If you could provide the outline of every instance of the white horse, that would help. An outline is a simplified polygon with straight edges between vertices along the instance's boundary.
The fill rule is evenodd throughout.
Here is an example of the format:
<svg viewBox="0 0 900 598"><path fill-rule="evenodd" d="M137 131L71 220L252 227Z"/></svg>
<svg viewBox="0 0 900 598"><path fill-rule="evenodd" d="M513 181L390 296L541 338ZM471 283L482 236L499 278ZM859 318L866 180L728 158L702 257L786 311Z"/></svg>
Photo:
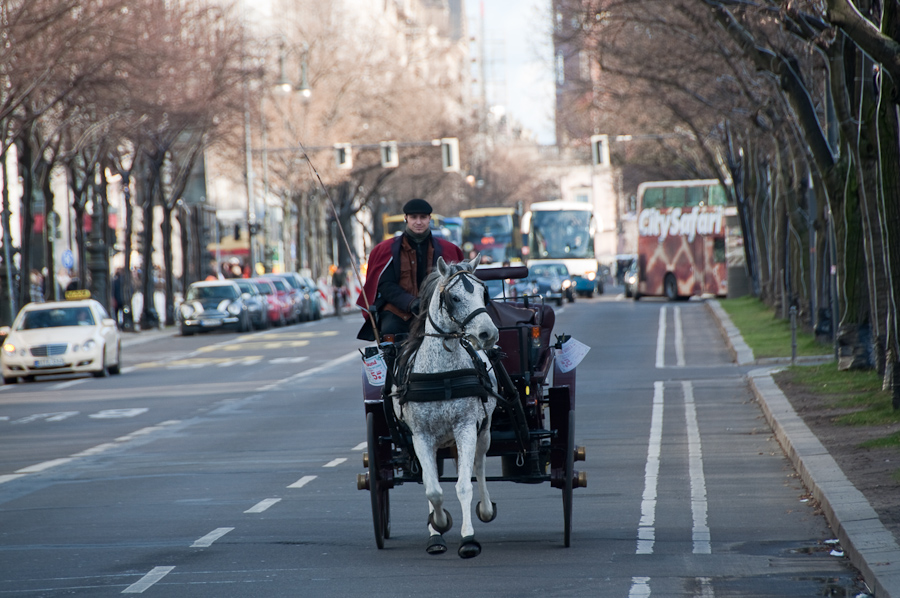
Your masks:
<svg viewBox="0 0 900 598"><path fill-rule="evenodd" d="M473 275L479 256L470 262L448 265L439 257L436 268L426 279L420 292L421 312L411 328L410 338L401 352L393 404L398 419L406 423L412 434L414 450L419 461L429 506L429 525L430 537L426 550L431 554L442 554L448 549L442 535L452 527L452 519L443 506L443 496L438 474L437 450L455 445L457 450L457 494L462 510L461 544L457 552L462 559L480 555L481 547L474 537L471 513L473 469L482 499L475 507L479 519L488 523L496 517L496 505L491 502L485 480L485 461L490 442L491 418L496 405L497 383L483 352L498 342L499 332L485 309L486 294L484 284Z"/></svg>

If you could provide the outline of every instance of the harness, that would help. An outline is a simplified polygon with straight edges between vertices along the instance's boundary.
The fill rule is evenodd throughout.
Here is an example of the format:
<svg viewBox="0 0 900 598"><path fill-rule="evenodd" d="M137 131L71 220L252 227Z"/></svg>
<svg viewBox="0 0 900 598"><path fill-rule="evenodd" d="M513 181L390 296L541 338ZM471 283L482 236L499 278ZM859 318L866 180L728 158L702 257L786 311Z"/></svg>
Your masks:
<svg viewBox="0 0 900 598"><path fill-rule="evenodd" d="M453 313L452 302L449 298L449 291L456 284L461 282L468 293L475 293L475 288L466 270L458 270L452 274L439 290L440 307L457 327L455 331L445 331L427 314L428 320L437 332L424 335L441 338L445 350L451 351L446 342L455 338L471 357L473 367L437 373L411 373L414 358L408 361L403 372L397 371L393 379L398 381L396 393L401 405L410 402L423 402L438 401L478 396L483 402L490 396L498 396L493 390L487 367L467 338L466 326L477 316L488 311L483 307L475 309L460 321Z"/></svg>

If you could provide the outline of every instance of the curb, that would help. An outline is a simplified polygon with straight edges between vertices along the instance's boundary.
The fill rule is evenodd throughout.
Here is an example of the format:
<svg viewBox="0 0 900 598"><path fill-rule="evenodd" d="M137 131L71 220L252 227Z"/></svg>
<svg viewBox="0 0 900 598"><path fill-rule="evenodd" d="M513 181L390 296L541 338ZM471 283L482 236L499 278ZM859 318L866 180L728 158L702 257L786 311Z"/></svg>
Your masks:
<svg viewBox="0 0 900 598"><path fill-rule="evenodd" d="M814 498L819 502L827 520L852 564L861 572L873 595L879 598L900 598L900 547L893 535L882 523L866 498L847 478L834 459L795 411L772 377L777 368L771 367L754 370L748 373L749 383L778 441ZM753 364L752 352L717 301L711 300L706 302L715 317L732 354L740 365Z"/></svg>

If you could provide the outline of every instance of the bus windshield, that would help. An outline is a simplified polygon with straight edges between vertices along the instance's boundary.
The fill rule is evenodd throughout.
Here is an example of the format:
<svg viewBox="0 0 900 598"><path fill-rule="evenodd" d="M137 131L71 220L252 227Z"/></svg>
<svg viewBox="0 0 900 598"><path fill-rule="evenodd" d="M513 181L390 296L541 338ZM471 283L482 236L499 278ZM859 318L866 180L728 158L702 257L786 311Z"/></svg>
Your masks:
<svg viewBox="0 0 900 598"><path fill-rule="evenodd" d="M591 236L591 213L587 211L533 211L531 222L531 246L532 257L544 259L577 259L594 257L594 245Z"/></svg>
<svg viewBox="0 0 900 598"><path fill-rule="evenodd" d="M511 211L506 214L492 214L478 215L461 213L462 221L462 231L461 238L465 252L481 253L483 263L501 262L520 259L519 250L520 235L518 230L517 219Z"/></svg>

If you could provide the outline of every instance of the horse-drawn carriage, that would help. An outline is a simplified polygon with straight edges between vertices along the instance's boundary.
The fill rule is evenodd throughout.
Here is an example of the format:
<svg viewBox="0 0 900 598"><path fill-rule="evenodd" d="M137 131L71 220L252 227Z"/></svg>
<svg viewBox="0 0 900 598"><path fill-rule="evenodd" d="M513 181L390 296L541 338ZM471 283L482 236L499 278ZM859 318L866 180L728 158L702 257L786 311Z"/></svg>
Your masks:
<svg viewBox="0 0 900 598"><path fill-rule="evenodd" d="M358 489L370 491L375 537L379 550L391 533L390 490L407 482L424 483L430 504L428 553L446 552L442 536L453 522L442 507L439 481L455 482L463 510L462 543L458 553L465 558L481 553L470 522L473 471L483 498L474 509L481 521L492 521L497 509L488 496L485 481L507 481L529 484L548 482L562 491L564 543L568 548L571 538L573 489L586 486L586 475L574 470L574 462L585 458L584 448L574 446L576 370L561 365L560 352L568 336L551 336L556 314L538 297L520 297L515 300L490 299L482 281L525 278L526 266L475 269L476 260L448 266L440 260L432 282L422 286L422 320L410 332L421 344L396 342L385 337L377 347L369 347L363 355L369 367L363 376L368 449L363 459L367 472L358 475ZM486 476L485 457L500 457L500 475ZM444 462L449 459L457 460L456 476L444 475ZM448 430L436 430L434 421L451 418L448 412L455 411Z"/></svg>

